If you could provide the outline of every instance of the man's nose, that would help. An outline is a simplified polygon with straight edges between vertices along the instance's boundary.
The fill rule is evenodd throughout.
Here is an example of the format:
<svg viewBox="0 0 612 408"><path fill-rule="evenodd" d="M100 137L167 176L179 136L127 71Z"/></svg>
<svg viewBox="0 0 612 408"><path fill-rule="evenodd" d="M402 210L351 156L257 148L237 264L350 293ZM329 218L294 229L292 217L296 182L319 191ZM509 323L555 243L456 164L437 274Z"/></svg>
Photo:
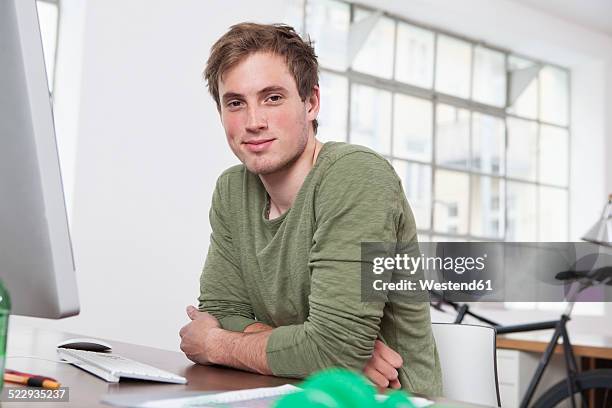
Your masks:
<svg viewBox="0 0 612 408"><path fill-rule="evenodd" d="M255 107L251 107L248 111L248 115L246 127L247 131L254 132L258 132L267 128L267 121L261 111Z"/></svg>

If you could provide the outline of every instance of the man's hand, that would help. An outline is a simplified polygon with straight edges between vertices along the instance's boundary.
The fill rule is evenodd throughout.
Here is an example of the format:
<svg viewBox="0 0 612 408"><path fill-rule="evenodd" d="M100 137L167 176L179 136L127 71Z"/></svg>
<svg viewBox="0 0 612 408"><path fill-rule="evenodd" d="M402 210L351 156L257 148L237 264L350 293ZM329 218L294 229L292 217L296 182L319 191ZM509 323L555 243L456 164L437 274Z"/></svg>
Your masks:
<svg viewBox="0 0 612 408"><path fill-rule="evenodd" d="M191 361L204 365L217 364L267 375L273 374L267 363L267 356L266 352L268 338L272 332L270 327L259 323L249 326L250 330L240 333L222 329L217 319L208 313L198 311L194 306L188 306L186 310L191 322L182 328L179 333L181 337L181 349Z"/></svg>
<svg viewBox="0 0 612 408"><path fill-rule="evenodd" d="M180 348L190 360L196 363L207 365L212 363L210 353L210 348L214 342L210 341L211 333L217 330L221 330L220 325L217 319L208 313L199 311L193 306L188 306L186 310L188 316L192 321L182 328L179 333L181 340Z"/></svg>
<svg viewBox="0 0 612 408"><path fill-rule="evenodd" d="M402 388L398 376L398 370L403 364L403 358L396 352L379 340L376 340L372 357L368 362L363 372L377 387L384 389L390 387L396 389Z"/></svg>

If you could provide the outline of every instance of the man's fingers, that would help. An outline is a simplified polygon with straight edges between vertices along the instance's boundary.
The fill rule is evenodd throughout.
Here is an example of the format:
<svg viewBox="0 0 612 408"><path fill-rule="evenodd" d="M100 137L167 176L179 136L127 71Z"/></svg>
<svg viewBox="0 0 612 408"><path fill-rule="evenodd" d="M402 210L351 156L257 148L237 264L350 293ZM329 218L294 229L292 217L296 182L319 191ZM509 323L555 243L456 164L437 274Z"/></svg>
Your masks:
<svg viewBox="0 0 612 408"><path fill-rule="evenodd" d="M366 376L375 386L383 388L387 388L389 385L389 380L386 378L379 372L373 368L369 366L368 366L364 369L364 373Z"/></svg>
<svg viewBox="0 0 612 408"><path fill-rule="evenodd" d="M379 355L392 366L396 368L400 368L403 364L403 360L400 354L399 354L381 341L376 339L374 353Z"/></svg>
<svg viewBox="0 0 612 408"><path fill-rule="evenodd" d="M196 318L199 312L194 306L190 305L186 307L186 310L187 314L190 319L193 320Z"/></svg>
<svg viewBox="0 0 612 408"><path fill-rule="evenodd" d="M394 380L390 381L389 387L395 389L399 389L401 388L401 384L398 378Z"/></svg>
<svg viewBox="0 0 612 408"><path fill-rule="evenodd" d="M398 374L397 369L392 366L386 361L379 356L374 355L371 362L374 368L385 377L388 381L394 380L398 378Z"/></svg>

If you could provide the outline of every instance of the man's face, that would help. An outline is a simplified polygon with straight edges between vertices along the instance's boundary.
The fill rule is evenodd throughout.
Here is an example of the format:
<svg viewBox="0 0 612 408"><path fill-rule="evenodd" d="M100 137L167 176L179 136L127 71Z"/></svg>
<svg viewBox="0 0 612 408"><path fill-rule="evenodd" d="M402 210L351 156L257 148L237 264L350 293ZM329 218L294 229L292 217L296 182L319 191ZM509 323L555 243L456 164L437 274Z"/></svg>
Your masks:
<svg viewBox="0 0 612 408"><path fill-rule="evenodd" d="M297 160L304 153L311 127L311 121L315 119L318 113L318 89L305 102L301 100L296 83L287 66L283 57L269 53L254 53L226 72L219 81L220 109L221 119L225 130L228 142L233 152L250 171L257 174L270 174L283 169Z"/></svg>

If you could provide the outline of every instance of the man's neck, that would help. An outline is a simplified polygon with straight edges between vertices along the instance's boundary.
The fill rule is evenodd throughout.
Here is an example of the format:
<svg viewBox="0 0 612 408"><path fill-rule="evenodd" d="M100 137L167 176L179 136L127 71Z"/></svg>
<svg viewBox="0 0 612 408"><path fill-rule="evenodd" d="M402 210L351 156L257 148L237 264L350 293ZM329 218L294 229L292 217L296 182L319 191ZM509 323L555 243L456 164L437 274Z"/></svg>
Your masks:
<svg viewBox="0 0 612 408"><path fill-rule="evenodd" d="M268 218L273 219L279 217L292 207L294 201L306 177L314 165L323 144L314 137L310 137L304 151L294 163L279 171L272 174L262 175L259 176L270 198L270 205Z"/></svg>

